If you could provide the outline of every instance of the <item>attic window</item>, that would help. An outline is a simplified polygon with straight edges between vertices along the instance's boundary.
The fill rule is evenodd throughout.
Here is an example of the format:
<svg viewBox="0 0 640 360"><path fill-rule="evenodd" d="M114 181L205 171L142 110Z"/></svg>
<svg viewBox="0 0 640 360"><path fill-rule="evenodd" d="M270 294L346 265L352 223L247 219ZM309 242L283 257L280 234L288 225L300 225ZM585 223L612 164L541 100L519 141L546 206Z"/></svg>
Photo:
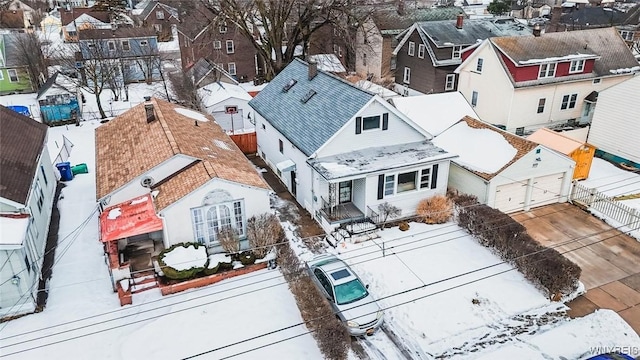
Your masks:
<svg viewBox="0 0 640 360"><path fill-rule="evenodd" d="M313 90L309 90L301 100L302 103L307 103L316 93L317 92Z"/></svg>
<svg viewBox="0 0 640 360"><path fill-rule="evenodd" d="M293 79L291 79L283 88L283 92L288 92L297 82L297 80Z"/></svg>

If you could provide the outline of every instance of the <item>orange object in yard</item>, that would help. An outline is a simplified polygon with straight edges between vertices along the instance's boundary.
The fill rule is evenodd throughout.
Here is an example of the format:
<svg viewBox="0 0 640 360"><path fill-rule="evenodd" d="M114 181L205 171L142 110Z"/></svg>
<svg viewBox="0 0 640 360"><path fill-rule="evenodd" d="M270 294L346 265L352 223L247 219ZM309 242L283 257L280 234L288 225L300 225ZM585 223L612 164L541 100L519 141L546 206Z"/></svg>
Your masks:
<svg viewBox="0 0 640 360"><path fill-rule="evenodd" d="M162 221L157 215L150 195L144 195L107 208L100 214L100 222L101 242L108 242L161 230L163 229L163 225Z"/></svg>

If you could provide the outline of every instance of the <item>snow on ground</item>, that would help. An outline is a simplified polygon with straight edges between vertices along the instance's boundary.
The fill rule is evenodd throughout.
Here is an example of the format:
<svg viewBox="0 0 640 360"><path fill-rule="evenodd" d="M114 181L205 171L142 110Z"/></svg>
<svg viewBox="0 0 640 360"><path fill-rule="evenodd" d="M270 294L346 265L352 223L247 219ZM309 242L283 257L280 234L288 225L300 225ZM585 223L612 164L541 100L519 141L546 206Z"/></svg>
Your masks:
<svg viewBox="0 0 640 360"><path fill-rule="evenodd" d="M598 158L594 158L590 170L589 177L579 183L589 188L595 188L606 195L613 197L624 195L640 194L640 175L632 172L621 169L603 159Z"/></svg>
<svg viewBox="0 0 640 360"><path fill-rule="evenodd" d="M282 353L293 359L322 359L321 354L312 336L308 334L295 337L308 331L305 326L295 326L283 331L277 330L302 322L296 303L279 271L265 270L226 280L214 285L163 297L157 288L133 295L133 305L120 307L117 295L113 290L99 237L98 220L95 199L95 172L94 129L101 124L96 121L87 121L78 126L63 126L50 129L52 138L67 137L75 145L69 158L70 164L87 163L90 174L79 174L65 185L58 205L61 213L59 239L52 279L49 284L49 297L46 309L41 313L29 315L0 325L0 355L9 359L69 359L77 356L88 359L177 359L225 346L273 331L275 333L221 349L201 357L203 359L217 359L290 337L295 338L236 357L240 359L271 358L282 358Z"/></svg>
<svg viewBox="0 0 640 360"><path fill-rule="evenodd" d="M508 271L513 268L501 260L455 224L431 225L411 222L411 230L402 232L396 228L379 231L380 238L356 244L347 244L339 248L341 257L352 266L386 310L385 319L389 325L397 328L424 351L434 356L470 359L503 346L504 342L517 342L530 337L529 333L542 333L565 321L564 304L551 302L517 271ZM612 326L611 339L628 341L629 335L618 331L623 325ZM590 336L598 336L600 328L591 328L591 323L574 326ZM616 314L612 322L625 324ZM640 344L637 337L631 339L631 344Z"/></svg>
<svg viewBox="0 0 640 360"><path fill-rule="evenodd" d="M172 39L171 41L163 42L158 41L158 51L161 53L179 52L180 51L179 44L177 27L174 26L172 29Z"/></svg>

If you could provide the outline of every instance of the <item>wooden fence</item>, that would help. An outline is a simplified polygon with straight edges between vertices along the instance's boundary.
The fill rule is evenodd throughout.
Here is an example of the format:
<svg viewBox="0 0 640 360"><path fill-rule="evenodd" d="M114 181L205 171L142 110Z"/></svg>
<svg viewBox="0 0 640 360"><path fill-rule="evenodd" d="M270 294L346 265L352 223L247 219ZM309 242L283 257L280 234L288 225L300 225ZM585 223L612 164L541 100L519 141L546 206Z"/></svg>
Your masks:
<svg viewBox="0 0 640 360"><path fill-rule="evenodd" d="M634 231L640 229L640 212L594 189L587 188L574 180L570 198L571 202L599 212L609 218Z"/></svg>
<svg viewBox="0 0 640 360"><path fill-rule="evenodd" d="M234 135L230 135L231 138L244 154L255 154L257 151L257 139L256 132L249 133L239 134Z"/></svg>

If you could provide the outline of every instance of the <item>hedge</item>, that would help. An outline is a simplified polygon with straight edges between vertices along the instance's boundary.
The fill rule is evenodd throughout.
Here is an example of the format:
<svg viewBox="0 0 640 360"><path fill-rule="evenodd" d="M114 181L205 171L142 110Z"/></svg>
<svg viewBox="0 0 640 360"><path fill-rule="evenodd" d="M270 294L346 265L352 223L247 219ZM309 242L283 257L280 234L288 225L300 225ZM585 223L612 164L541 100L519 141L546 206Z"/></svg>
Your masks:
<svg viewBox="0 0 640 360"><path fill-rule="evenodd" d="M525 227L507 215L498 210L479 203L474 197L467 195L462 195L453 198L456 208L456 220L459 225L475 237L482 244L495 250L503 260L508 262L518 269L527 279L545 291L550 298L556 297L560 294L569 294L576 290L581 273L581 268L554 249L544 247L527 234Z"/></svg>
<svg viewBox="0 0 640 360"><path fill-rule="evenodd" d="M177 243L162 251L158 256L158 262L163 272L165 277L175 280L182 280L195 278L197 275L208 267L208 259L203 267L193 267L189 269L182 270L178 270L168 265L164 262L164 258L166 254L170 252L174 249L180 246L186 248L192 246L197 250L201 244L197 243Z"/></svg>

